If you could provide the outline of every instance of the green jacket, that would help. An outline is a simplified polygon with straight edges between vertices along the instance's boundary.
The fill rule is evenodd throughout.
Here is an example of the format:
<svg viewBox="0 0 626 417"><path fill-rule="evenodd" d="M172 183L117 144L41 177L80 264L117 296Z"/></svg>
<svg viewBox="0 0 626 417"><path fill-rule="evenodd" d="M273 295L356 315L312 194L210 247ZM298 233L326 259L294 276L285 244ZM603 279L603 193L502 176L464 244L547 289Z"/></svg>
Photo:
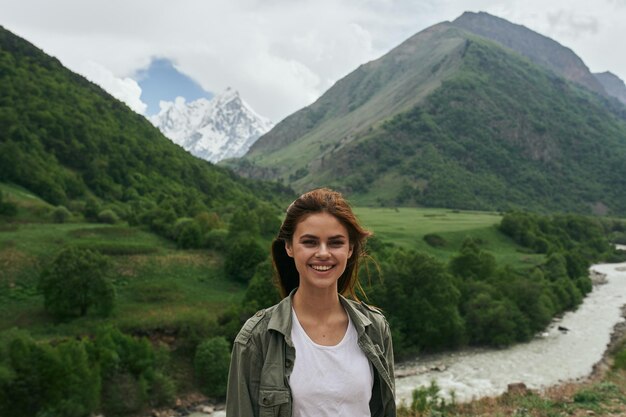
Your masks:
<svg viewBox="0 0 626 417"><path fill-rule="evenodd" d="M292 316L292 299L291 294L275 306L258 312L245 323L235 340L232 353L226 401L226 417L292 417L292 403L289 379L296 358L296 354L291 338ZM373 365L374 373L374 383L370 405L371 417L396 417L392 340L388 323L379 311L363 303L359 303L340 296L340 301L351 319L357 331L359 346Z"/></svg>

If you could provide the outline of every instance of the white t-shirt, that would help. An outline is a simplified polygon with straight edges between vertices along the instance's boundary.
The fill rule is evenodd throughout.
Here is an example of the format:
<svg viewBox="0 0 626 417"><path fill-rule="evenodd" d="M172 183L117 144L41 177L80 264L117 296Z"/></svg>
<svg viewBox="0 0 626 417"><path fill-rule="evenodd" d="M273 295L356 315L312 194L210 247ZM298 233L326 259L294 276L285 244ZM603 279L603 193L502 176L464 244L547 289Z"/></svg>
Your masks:
<svg viewBox="0 0 626 417"><path fill-rule="evenodd" d="M311 340L302 327L293 308L292 311L292 326L291 335L296 353L294 367L289 380L293 401L293 417L337 417L341 416L358 417L370 417L369 401L371 397L374 377L372 365L358 346L358 335L350 319L346 333L340 342L333 346L325 346L317 344Z"/></svg>

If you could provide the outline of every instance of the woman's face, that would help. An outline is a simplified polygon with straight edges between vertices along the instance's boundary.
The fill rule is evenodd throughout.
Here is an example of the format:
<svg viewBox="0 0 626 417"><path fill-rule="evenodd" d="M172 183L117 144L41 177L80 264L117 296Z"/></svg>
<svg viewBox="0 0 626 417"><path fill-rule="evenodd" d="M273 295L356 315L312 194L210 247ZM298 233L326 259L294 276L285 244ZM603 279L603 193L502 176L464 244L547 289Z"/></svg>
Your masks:
<svg viewBox="0 0 626 417"><path fill-rule="evenodd" d="M337 218L330 214L323 212L310 215L298 223L291 242L286 242L285 246L288 255L293 258L300 277L299 287L306 287L324 289L334 287L336 291L338 280L346 268L347 262L352 254L352 247L349 241L349 236L346 227L341 224Z"/></svg>

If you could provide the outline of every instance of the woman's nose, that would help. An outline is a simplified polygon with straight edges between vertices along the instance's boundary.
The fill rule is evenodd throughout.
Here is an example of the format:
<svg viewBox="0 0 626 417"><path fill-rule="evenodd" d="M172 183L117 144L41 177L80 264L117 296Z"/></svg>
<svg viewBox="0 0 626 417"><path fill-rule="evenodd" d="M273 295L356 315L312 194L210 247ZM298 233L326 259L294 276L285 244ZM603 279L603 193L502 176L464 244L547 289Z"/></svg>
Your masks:
<svg viewBox="0 0 626 417"><path fill-rule="evenodd" d="M316 254L317 257L325 257L329 255L326 244L323 244L323 243L319 245L318 250Z"/></svg>

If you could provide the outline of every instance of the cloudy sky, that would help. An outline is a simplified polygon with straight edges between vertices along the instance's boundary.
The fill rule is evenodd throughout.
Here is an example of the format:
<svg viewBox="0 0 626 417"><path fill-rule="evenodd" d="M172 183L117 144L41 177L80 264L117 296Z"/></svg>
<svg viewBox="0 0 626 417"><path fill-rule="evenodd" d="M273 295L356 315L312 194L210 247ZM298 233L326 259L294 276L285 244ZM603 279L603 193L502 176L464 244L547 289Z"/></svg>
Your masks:
<svg viewBox="0 0 626 417"><path fill-rule="evenodd" d="M311 103L335 82L363 63L379 57L407 38L427 27L442 21L453 20L465 11L484 11L523 25L552 38L574 50L593 72L611 71L626 81L626 54L623 49L626 38L626 0L515 0L507 1L473 0L108 0L0 0L0 25L35 44L73 70L96 82L138 112L145 114L146 108L137 79L154 59L163 58L171 60L177 69L193 79L208 92L218 93L232 85L257 112L276 121Z"/></svg>

